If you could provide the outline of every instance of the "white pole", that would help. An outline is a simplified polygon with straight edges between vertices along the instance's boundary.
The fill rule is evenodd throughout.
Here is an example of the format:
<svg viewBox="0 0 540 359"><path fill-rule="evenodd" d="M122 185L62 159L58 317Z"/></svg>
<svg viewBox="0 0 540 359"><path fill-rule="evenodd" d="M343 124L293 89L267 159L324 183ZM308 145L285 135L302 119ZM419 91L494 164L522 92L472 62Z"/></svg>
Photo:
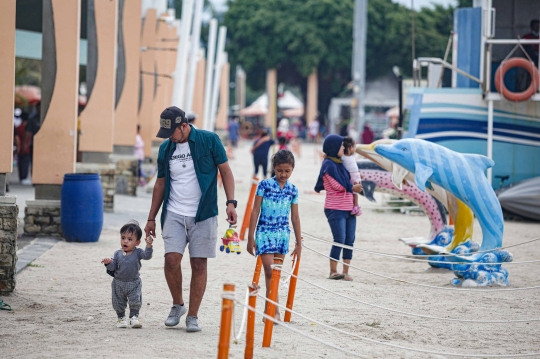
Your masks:
<svg viewBox="0 0 540 359"><path fill-rule="evenodd" d="M190 56L189 63L188 80L187 85L185 107L185 112L188 113L192 112L192 107L194 92L193 94L196 74L196 67L198 60L198 52L200 39L201 21L203 9L204 0L196 0L195 7L195 11L193 23L191 42ZM202 114L198 114L199 116Z"/></svg>
<svg viewBox="0 0 540 359"><path fill-rule="evenodd" d="M216 115L219 96L219 90L221 78L221 72L223 64L224 64L226 55L224 51L225 47L226 35L227 29L225 26L221 26L219 30L219 35L217 49L217 53L214 72L212 91L212 97L210 113L210 124L209 131L214 131L214 128L216 120Z"/></svg>
<svg viewBox="0 0 540 359"><path fill-rule="evenodd" d="M214 60L216 44L217 30L217 19L211 19L210 22L209 31L208 50L206 64L205 85L204 90L203 125L203 129L207 130L210 126L210 111L212 88L212 73L214 66Z"/></svg>
<svg viewBox="0 0 540 359"><path fill-rule="evenodd" d="M182 13L180 37L178 48L176 66L174 79L175 83L173 94L173 104L181 109L184 107L186 74L186 67L187 53L189 41L189 35L191 27L191 20L193 12L193 0L184 0L182 3Z"/></svg>
<svg viewBox="0 0 540 359"><path fill-rule="evenodd" d="M493 100L488 100L488 127L487 150L487 157L492 160L493 144ZM492 184L492 168L488 168L487 171L487 178L490 185Z"/></svg>

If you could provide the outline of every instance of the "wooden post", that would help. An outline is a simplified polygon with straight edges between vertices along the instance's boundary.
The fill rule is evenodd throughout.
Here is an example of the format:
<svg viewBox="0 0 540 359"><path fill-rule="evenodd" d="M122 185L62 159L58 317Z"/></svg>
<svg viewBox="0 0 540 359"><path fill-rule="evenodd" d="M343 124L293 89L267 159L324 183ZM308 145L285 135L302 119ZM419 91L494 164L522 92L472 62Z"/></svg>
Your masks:
<svg viewBox="0 0 540 359"><path fill-rule="evenodd" d="M261 272L262 264L262 260L260 256L258 256L252 282L254 284L258 284L259 282Z"/></svg>
<svg viewBox="0 0 540 359"><path fill-rule="evenodd" d="M256 191L258 184L258 178L254 175L252 182L252 186L250 192L250 193L246 207L239 238L244 241L246 231L249 227L250 223L250 218L253 207L254 200Z"/></svg>
<svg viewBox="0 0 540 359"><path fill-rule="evenodd" d="M291 276L290 280L286 306L287 309L292 310L294 301L295 293L296 286L297 280L296 276L298 276L300 262L300 258L299 257L295 255L296 263L295 261L295 266L293 269L293 276ZM284 317L284 322L290 322L291 315L291 311L286 311Z"/></svg>
<svg viewBox="0 0 540 359"><path fill-rule="evenodd" d="M223 298L222 301L222 312L221 319L220 334L218 348L218 359L227 359L229 354L230 339L231 333L231 327L234 304L234 300ZM226 293L234 294L235 286L234 284L224 284L223 290L225 294Z"/></svg>
<svg viewBox="0 0 540 359"><path fill-rule="evenodd" d="M245 359L252 359L253 357L255 330L255 319L256 315L255 311L248 309L248 315L246 331L246 344L244 356ZM251 308L256 308L256 295L252 294L260 287L255 283L248 287L250 295L248 303ZM262 263L259 256L257 264ZM260 266L258 266L258 273L260 276ZM257 266L256 268L256 274L257 272ZM258 276L257 279L258 282Z"/></svg>
<svg viewBox="0 0 540 359"><path fill-rule="evenodd" d="M274 268L272 272L272 275L270 287L270 291L267 298L277 303L278 299L278 293L280 278L281 270ZM274 322L267 319L265 322L262 347L270 347ZM273 319L275 315L276 306L268 301L266 304L267 309L265 314L269 316ZM281 265L284 259L275 257L274 262L275 265Z"/></svg>

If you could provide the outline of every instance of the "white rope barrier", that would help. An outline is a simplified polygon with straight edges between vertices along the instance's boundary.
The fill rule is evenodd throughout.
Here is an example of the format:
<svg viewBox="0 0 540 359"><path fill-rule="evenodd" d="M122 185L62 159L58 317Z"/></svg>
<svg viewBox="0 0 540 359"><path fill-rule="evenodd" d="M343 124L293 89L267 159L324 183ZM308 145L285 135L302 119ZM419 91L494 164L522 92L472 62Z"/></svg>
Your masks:
<svg viewBox="0 0 540 359"><path fill-rule="evenodd" d="M280 278L280 283L283 289L289 288L288 287L288 285L290 281L292 275L292 271L286 279ZM296 266L297 261L297 257L295 254L292 265L293 271Z"/></svg>
<svg viewBox="0 0 540 359"><path fill-rule="evenodd" d="M466 254L446 254L424 255L412 255L392 254L368 250L346 245L321 239L312 235L302 232L302 235L315 240L321 242L342 248L366 253L375 254L381 256L394 258L404 260L429 263L459 264L474 264L471 262L457 262L441 261L425 259L409 258L412 257L418 257L439 256L447 257L450 256L460 256L464 257L483 252L474 252ZM529 261L520 261L504 262L482 263L477 263L480 264L489 265L516 264L535 263L540 262L540 260L531 260ZM494 251L495 249L488 251Z"/></svg>
<svg viewBox="0 0 540 359"><path fill-rule="evenodd" d="M262 298L262 299L293 314L327 328L362 340L381 345L399 349L436 355L442 355L460 357L496 357L500 358L515 357L523 357L540 356L540 352L536 353L512 354L467 354L433 351L408 347L390 343L383 342L351 333L316 320L303 315L276 302L271 300L260 294L257 295Z"/></svg>
<svg viewBox="0 0 540 359"><path fill-rule="evenodd" d="M238 345L241 336L245 327L248 312L247 308L244 308L241 322L239 331L236 334L235 326L234 313L236 312L234 306L233 308L233 321L232 319L234 338L234 343ZM245 302L248 303L250 295L249 290L249 288L246 288L246 291ZM257 293L258 289L253 292L253 293Z"/></svg>
<svg viewBox="0 0 540 359"><path fill-rule="evenodd" d="M369 274L379 277L395 281L419 286L429 288L444 290L482 293L502 291L518 291L535 289L539 289L540 286L525 287L517 288L495 289L485 289L487 290L479 289L462 288L446 287L436 286L408 281L380 274L358 267L351 264L347 264L342 261L334 259L329 256L314 249L303 243L303 247L322 256L326 257L334 261L348 266Z"/></svg>
<svg viewBox="0 0 540 359"><path fill-rule="evenodd" d="M373 254L384 256L403 257L400 259L412 259L409 257L419 258L417 257L424 258L429 257L434 255L412 255L396 254L386 253L363 249L333 242L328 241L314 236L305 232L302 232L302 235L323 243L334 245L342 248ZM529 243L540 240L540 237L524 242L504 247L481 251L474 252L466 254L435 254L438 256L447 257L451 257L460 256L464 257L472 255L479 253L483 253L492 252L497 250L501 250ZM512 262L490 263L485 264L512 264L531 263L540 262L540 260L530 260L532 261ZM456 264L472 264L469 262L450 262ZM428 262L435 262L437 261L426 260L422 260ZM450 263L448 262L441 262L444 263Z"/></svg>
<svg viewBox="0 0 540 359"><path fill-rule="evenodd" d="M318 338L317 337L302 331L275 319L251 306L236 299L235 295L229 292L222 292L222 298L232 300L236 303L242 306L247 310L252 311L262 316L267 320L271 321L275 324L279 325L284 328L327 346L336 349L345 353L356 357L367 358L366 356L347 350L336 345ZM263 298L267 298L263 296Z"/></svg>
<svg viewBox="0 0 540 359"><path fill-rule="evenodd" d="M468 319L448 318L414 313L402 311L366 302L331 290L309 281L286 271L279 265L273 265L274 268L288 274L297 279L322 290L350 300L364 305L408 316L430 319L445 321L462 322L488 324L495 323L499 324L518 323L526 323L540 321L540 318L508 320L480 320Z"/></svg>

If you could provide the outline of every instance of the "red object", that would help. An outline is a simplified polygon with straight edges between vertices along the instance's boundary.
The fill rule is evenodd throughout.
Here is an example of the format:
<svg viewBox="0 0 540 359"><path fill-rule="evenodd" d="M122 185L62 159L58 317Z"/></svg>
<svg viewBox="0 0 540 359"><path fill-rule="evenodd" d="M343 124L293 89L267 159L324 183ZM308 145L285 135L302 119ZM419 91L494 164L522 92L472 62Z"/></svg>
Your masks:
<svg viewBox="0 0 540 359"><path fill-rule="evenodd" d="M41 101L41 90L40 88L36 86L25 85L23 86L15 86L15 93L19 96L25 99L30 105L34 105L39 102ZM17 98L15 98L15 103L17 104L21 104L21 101Z"/></svg>
<svg viewBox="0 0 540 359"><path fill-rule="evenodd" d="M497 70L495 76L495 86L498 92L503 95L504 98L510 101L521 102L529 100L536 92L540 82L540 75L535 65L526 59L522 58L511 58L511 59L502 63ZM515 67L519 67L528 71L531 78L531 84L525 91L517 93L509 91L504 84L504 77L508 70L509 70Z"/></svg>
<svg viewBox="0 0 540 359"><path fill-rule="evenodd" d="M524 34L523 39L535 40L538 40L539 38L540 37L531 33L529 33L525 35ZM532 45L531 45L534 49L537 54L539 51L539 44L534 44Z"/></svg>

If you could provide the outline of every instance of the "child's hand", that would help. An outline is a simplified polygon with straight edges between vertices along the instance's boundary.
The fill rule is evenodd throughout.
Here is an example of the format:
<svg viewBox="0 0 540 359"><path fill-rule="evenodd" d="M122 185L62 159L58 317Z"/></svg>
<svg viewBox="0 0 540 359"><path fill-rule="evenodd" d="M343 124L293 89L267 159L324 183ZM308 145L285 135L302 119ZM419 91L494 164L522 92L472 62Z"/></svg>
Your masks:
<svg viewBox="0 0 540 359"><path fill-rule="evenodd" d="M254 239L252 237L248 237L248 241L246 251L247 249L247 252L254 256L255 256L256 251L256 247Z"/></svg>
<svg viewBox="0 0 540 359"><path fill-rule="evenodd" d="M292 251L291 256L292 257L294 258L295 254L299 260L302 250L302 243L298 244L298 242L295 246L294 250Z"/></svg>
<svg viewBox="0 0 540 359"><path fill-rule="evenodd" d="M103 264L107 265L111 263L112 261L113 263L113 259L111 258L105 258L100 262Z"/></svg>
<svg viewBox="0 0 540 359"><path fill-rule="evenodd" d="M363 191L363 188L361 184L360 183L358 184L353 185L353 189L352 187L353 192L359 193Z"/></svg>
<svg viewBox="0 0 540 359"><path fill-rule="evenodd" d="M153 243L153 238L151 236L147 236L145 239L146 243L148 248L151 248Z"/></svg>

